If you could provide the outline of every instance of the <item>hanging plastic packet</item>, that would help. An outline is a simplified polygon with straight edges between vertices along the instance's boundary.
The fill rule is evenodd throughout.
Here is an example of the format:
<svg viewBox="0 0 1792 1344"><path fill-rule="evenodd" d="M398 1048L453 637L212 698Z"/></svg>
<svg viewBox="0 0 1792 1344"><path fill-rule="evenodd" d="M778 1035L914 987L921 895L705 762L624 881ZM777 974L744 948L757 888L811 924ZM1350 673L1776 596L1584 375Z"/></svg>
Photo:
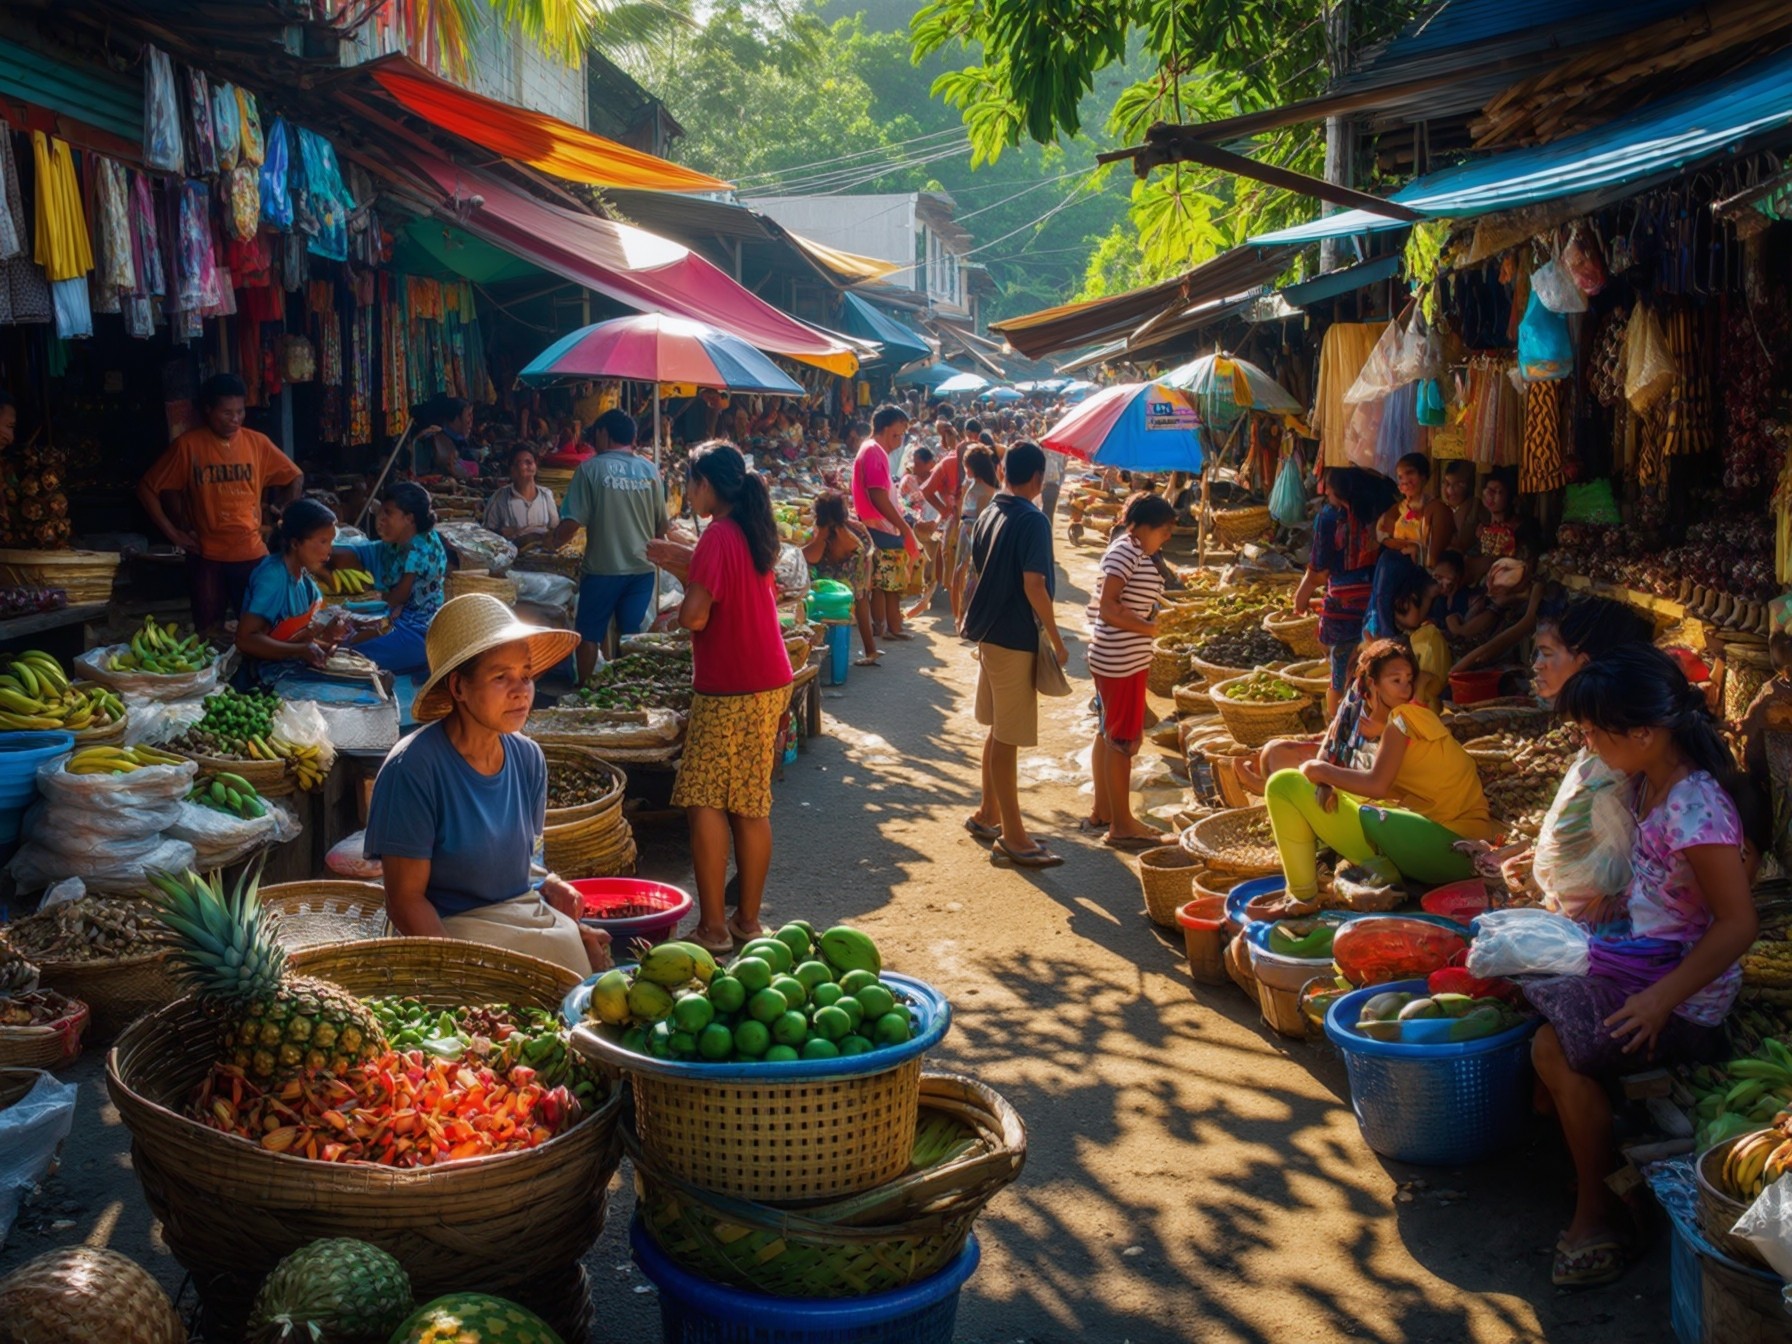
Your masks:
<svg viewBox="0 0 1792 1344"><path fill-rule="evenodd" d="M1448 423L1447 405L1441 381L1436 378L1427 378L1419 383L1416 406L1416 417L1419 424L1428 428L1442 428Z"/></svg>
<svg viewBox="0 0 1792 1344"><path fill-rule="evenodd" d="M238 86L235 91L239 109L241 161L259 167L265 156L265 146L256 99L252 93Z"/></svg>
<svg viewBox="0 0 1792 1344"><path fill-rule="evenodd" d="M280 232L290 231L293 224L293 206L290 187L289 136L284 119L276 118L267 130L265 152L260 171L261 221Z"/></svg>
<svg viewBox="0 0 1792 1344"><path fill-rule="evenodd" d="M191 148L191 167L197 176L211 176L220 171L213 123L211 91L207 78L202 71L192 68L186 70L188 98L187 109Z"/></svg>
<svg viewBox="0 0 1792 1344"><path fill-rule="evenodd" d="M1269 502L1270 512L1277 522L1286 527L1296 527L1307 520L1307 494L1303 484L1304 469L1299 450L1295 449L1284 458L1278 471Z"/></svg>
<svg viewBox="0 0 1792 1344"><path fill-rule="evenodd" d="M1561 314L1587 311L1587 296L1560 260L1551 260L1538 268L1531 276L1532 292L1551 312Z"/></svg>
<svg viewBox="0 0 1792 1344"><path fill-rule="evenodd" d="M159 171L180 172L184 170L184 150L180 124L180 106L176 88L173 64L168 54L152 46L146 46L144 50L145 88L143 145L145 166Z"/></svg>
<svg viewBox="0 0 1792 1344"><path fill-rule="evenodd" d="M1525 381L1535 382L1565 379L1574 372L1574 355L1572 339L1564 315L1550 309L1537 289L1533 287L1518 334L1518 370Z"/></svg>
<svg viewBox="0 0 1792 1344"><path fill-rule="evenodd" d="M227 83L218 83L212 89L213 128L216 144L218 167L221 172L226 172L237 166L241 151L241 111L234 86Z"/></svg>

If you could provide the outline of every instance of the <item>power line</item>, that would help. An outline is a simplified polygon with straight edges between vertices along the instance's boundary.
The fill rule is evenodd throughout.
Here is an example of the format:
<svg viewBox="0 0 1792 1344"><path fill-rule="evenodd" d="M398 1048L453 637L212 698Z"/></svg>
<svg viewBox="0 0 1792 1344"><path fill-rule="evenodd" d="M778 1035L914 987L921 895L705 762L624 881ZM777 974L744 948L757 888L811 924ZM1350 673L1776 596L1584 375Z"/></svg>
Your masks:
<svg viewBox="0 0 1792 1344"><path fill-rule="evenodd" d="M896 145L880 146L797 167L748 176L739 180L751 184L747 190L764 192L769 186L781 187L811 178L826 178L860 172L873 161L901 163L916 154L927 154L937 149L949 138L953 144L969 144L968 134L962 127L953 132L927 137L927 141L940 143L916 143L904 142Z"/></svg>
<svg viewBox="0 0 1792 1344"><path fill-rule="evenodd" d="M967 139L941 148L934 148L917 156L874 164L862 163L849 168L805 178L783 181L749 189L749 195L835 194L906 168L916 167L965 154L970 147Z"/></svg>
<svg viewBox="0 0 1792 1344"><path fill-rule="evenodd" d="M778 178L801 173L854 159L889 153L909 145L965 134L965 128L961 125L912 137L894 143L875 146L864 150L834 157L746 175L740 180L749 181L767 178Z"/></svg>
<svg viewBox="0 0 1792 1344"><path fill-rule="evenodd" d="M1100 165L1089 166L1044 179L1026 188L1003 200L956 217L960 223L978 215L1011 203L1019 198L1043 187L1072 177L1084 175L1098 171Z"/></svg>

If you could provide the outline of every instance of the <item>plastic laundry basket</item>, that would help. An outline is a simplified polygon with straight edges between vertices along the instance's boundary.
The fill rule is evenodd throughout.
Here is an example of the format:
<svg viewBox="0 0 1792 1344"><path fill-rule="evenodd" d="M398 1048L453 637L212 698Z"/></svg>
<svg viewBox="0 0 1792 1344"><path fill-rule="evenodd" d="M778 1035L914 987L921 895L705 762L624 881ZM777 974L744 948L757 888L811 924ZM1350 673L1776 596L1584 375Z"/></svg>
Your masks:
<svg viewBox="0 0 1792 1344"><path fill-rule="evenodd" d="M1529 1037L1541 1021L1529 1022L1494 1036L1461 1043L1425 1044L1375 1041L1354 1031L1363 1003L1378 993L1400 991L1425 994L1425 981L1412 980L1356 990L1335 1002L1324 1020L1326 1035L1345 1060L1353 1109L1366 1142L1382 1156L1415 1164L1446 1165L1470 1162L1493 1156L1521 1139L1527 1122L1530 1087Z"/></svg>
<svg viewBox="0 0 1792 1344"><path fill-rule="evenodd" d="M718 1285L673 1263L655 1244L637 1217L629 1230L634 1259L659 1292L663 1344L953 1344L959 1293L977 1266L980 1254L975 1234L969 1237L963 1250L944 1269L908 1287L846 1299L803 1299L771 1296Z"/></svg>

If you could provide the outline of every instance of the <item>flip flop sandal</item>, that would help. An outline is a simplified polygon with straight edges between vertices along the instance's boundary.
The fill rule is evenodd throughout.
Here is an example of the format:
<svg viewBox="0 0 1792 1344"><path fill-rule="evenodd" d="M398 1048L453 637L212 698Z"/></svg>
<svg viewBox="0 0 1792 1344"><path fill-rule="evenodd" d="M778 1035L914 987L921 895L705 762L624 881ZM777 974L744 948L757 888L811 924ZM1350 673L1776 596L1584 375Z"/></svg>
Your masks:
<svg viewBox="0 0 1792 1344"><path fill-rule="evenodd" d="M1077 826L1079 833L1086 835L1095 834L1104 834L1109 829L1110 823L1103 821L1096 821L1086 818L1078 820Z"/></svg>
<svg viewBox="0 0 1792 1344"><path fill-rule="evenodd" d="M889 640L900 641L910 641L917 637L911 632L904 630L905 631L891 632L883 636Z"/></svg>
<svg viewBox="0 0 1792 1344"><path fill-rule="evenodd" d="M991 853L992 860L1023 868L1042 869L1060 866L1064 863L1063 857L1049 853L1043 846L1036 845L1031 850L1017 851L1009 849L999 838L994 844Z"/></svg>
<svg viewBox="0 0 1792 1344"><path fill-rule="evenodd" d="M1605 1237L1571 1250L1558 1242L1552 1267L1551 1279L1554 1286L1568 1288L1591 1288L1613 1283L1623 1275L1627 1267L1625 1248L1621 1241L1612 1237Z"/></svg>
<svg viewBox="0 0 1792 1344"><path fill-rule="evenodd" d="M712 942L699 937L694 932L684 940L702 948L717 957L726 957L732 955L736 945L732 937L719 942Z"/></svg>
<svg viewBox="0 0 1792 1344"><path fill-rule="evenodd" d="M1104 839L1102 843L1107 847L1126 852L1142 852L1149 849L1156 848L1169 842L1166 836L1128 836L1112 840Z"/></svg>
<svg viewBox="0 0 1792 1344"><path fill-rule="evenodd" d="M733 946L730 951L740 946L757 939L769 936L769 932L762 919L760 932L750 934L742 930L735 921L730 920L728 924L729 932L733 941Z"/></svg>
<svg viewBox="0 0 1792 1344"><path fill-rule="evenodd" d="M862 655L854 660L854 666L865 668L877 667L881 666L881 654L869 656Z"/></svg>
<svg viewBox="0 0 1792 1344"><path fill-rule="evenodd" d="M969 817L963 823L965 830L978 840L985 841L993 841L999 839L1002 829L998 826L989 826L977 821L975 817Z"/></svg>

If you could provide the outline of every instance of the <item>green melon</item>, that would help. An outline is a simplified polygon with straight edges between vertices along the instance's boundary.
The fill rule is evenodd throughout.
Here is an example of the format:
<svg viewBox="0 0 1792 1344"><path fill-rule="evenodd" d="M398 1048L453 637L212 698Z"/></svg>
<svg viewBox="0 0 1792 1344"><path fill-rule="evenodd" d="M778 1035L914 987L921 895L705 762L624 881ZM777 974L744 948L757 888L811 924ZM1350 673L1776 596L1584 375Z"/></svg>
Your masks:
<svg viewBox="0 0 1792 1344"><path fill-rule="evenodd" d="M387 1344L564 1344L556 1333L542 1318L509 1300L477 1293L456 1293L439 1297L416 1311L393 1334Z"/></svg>

